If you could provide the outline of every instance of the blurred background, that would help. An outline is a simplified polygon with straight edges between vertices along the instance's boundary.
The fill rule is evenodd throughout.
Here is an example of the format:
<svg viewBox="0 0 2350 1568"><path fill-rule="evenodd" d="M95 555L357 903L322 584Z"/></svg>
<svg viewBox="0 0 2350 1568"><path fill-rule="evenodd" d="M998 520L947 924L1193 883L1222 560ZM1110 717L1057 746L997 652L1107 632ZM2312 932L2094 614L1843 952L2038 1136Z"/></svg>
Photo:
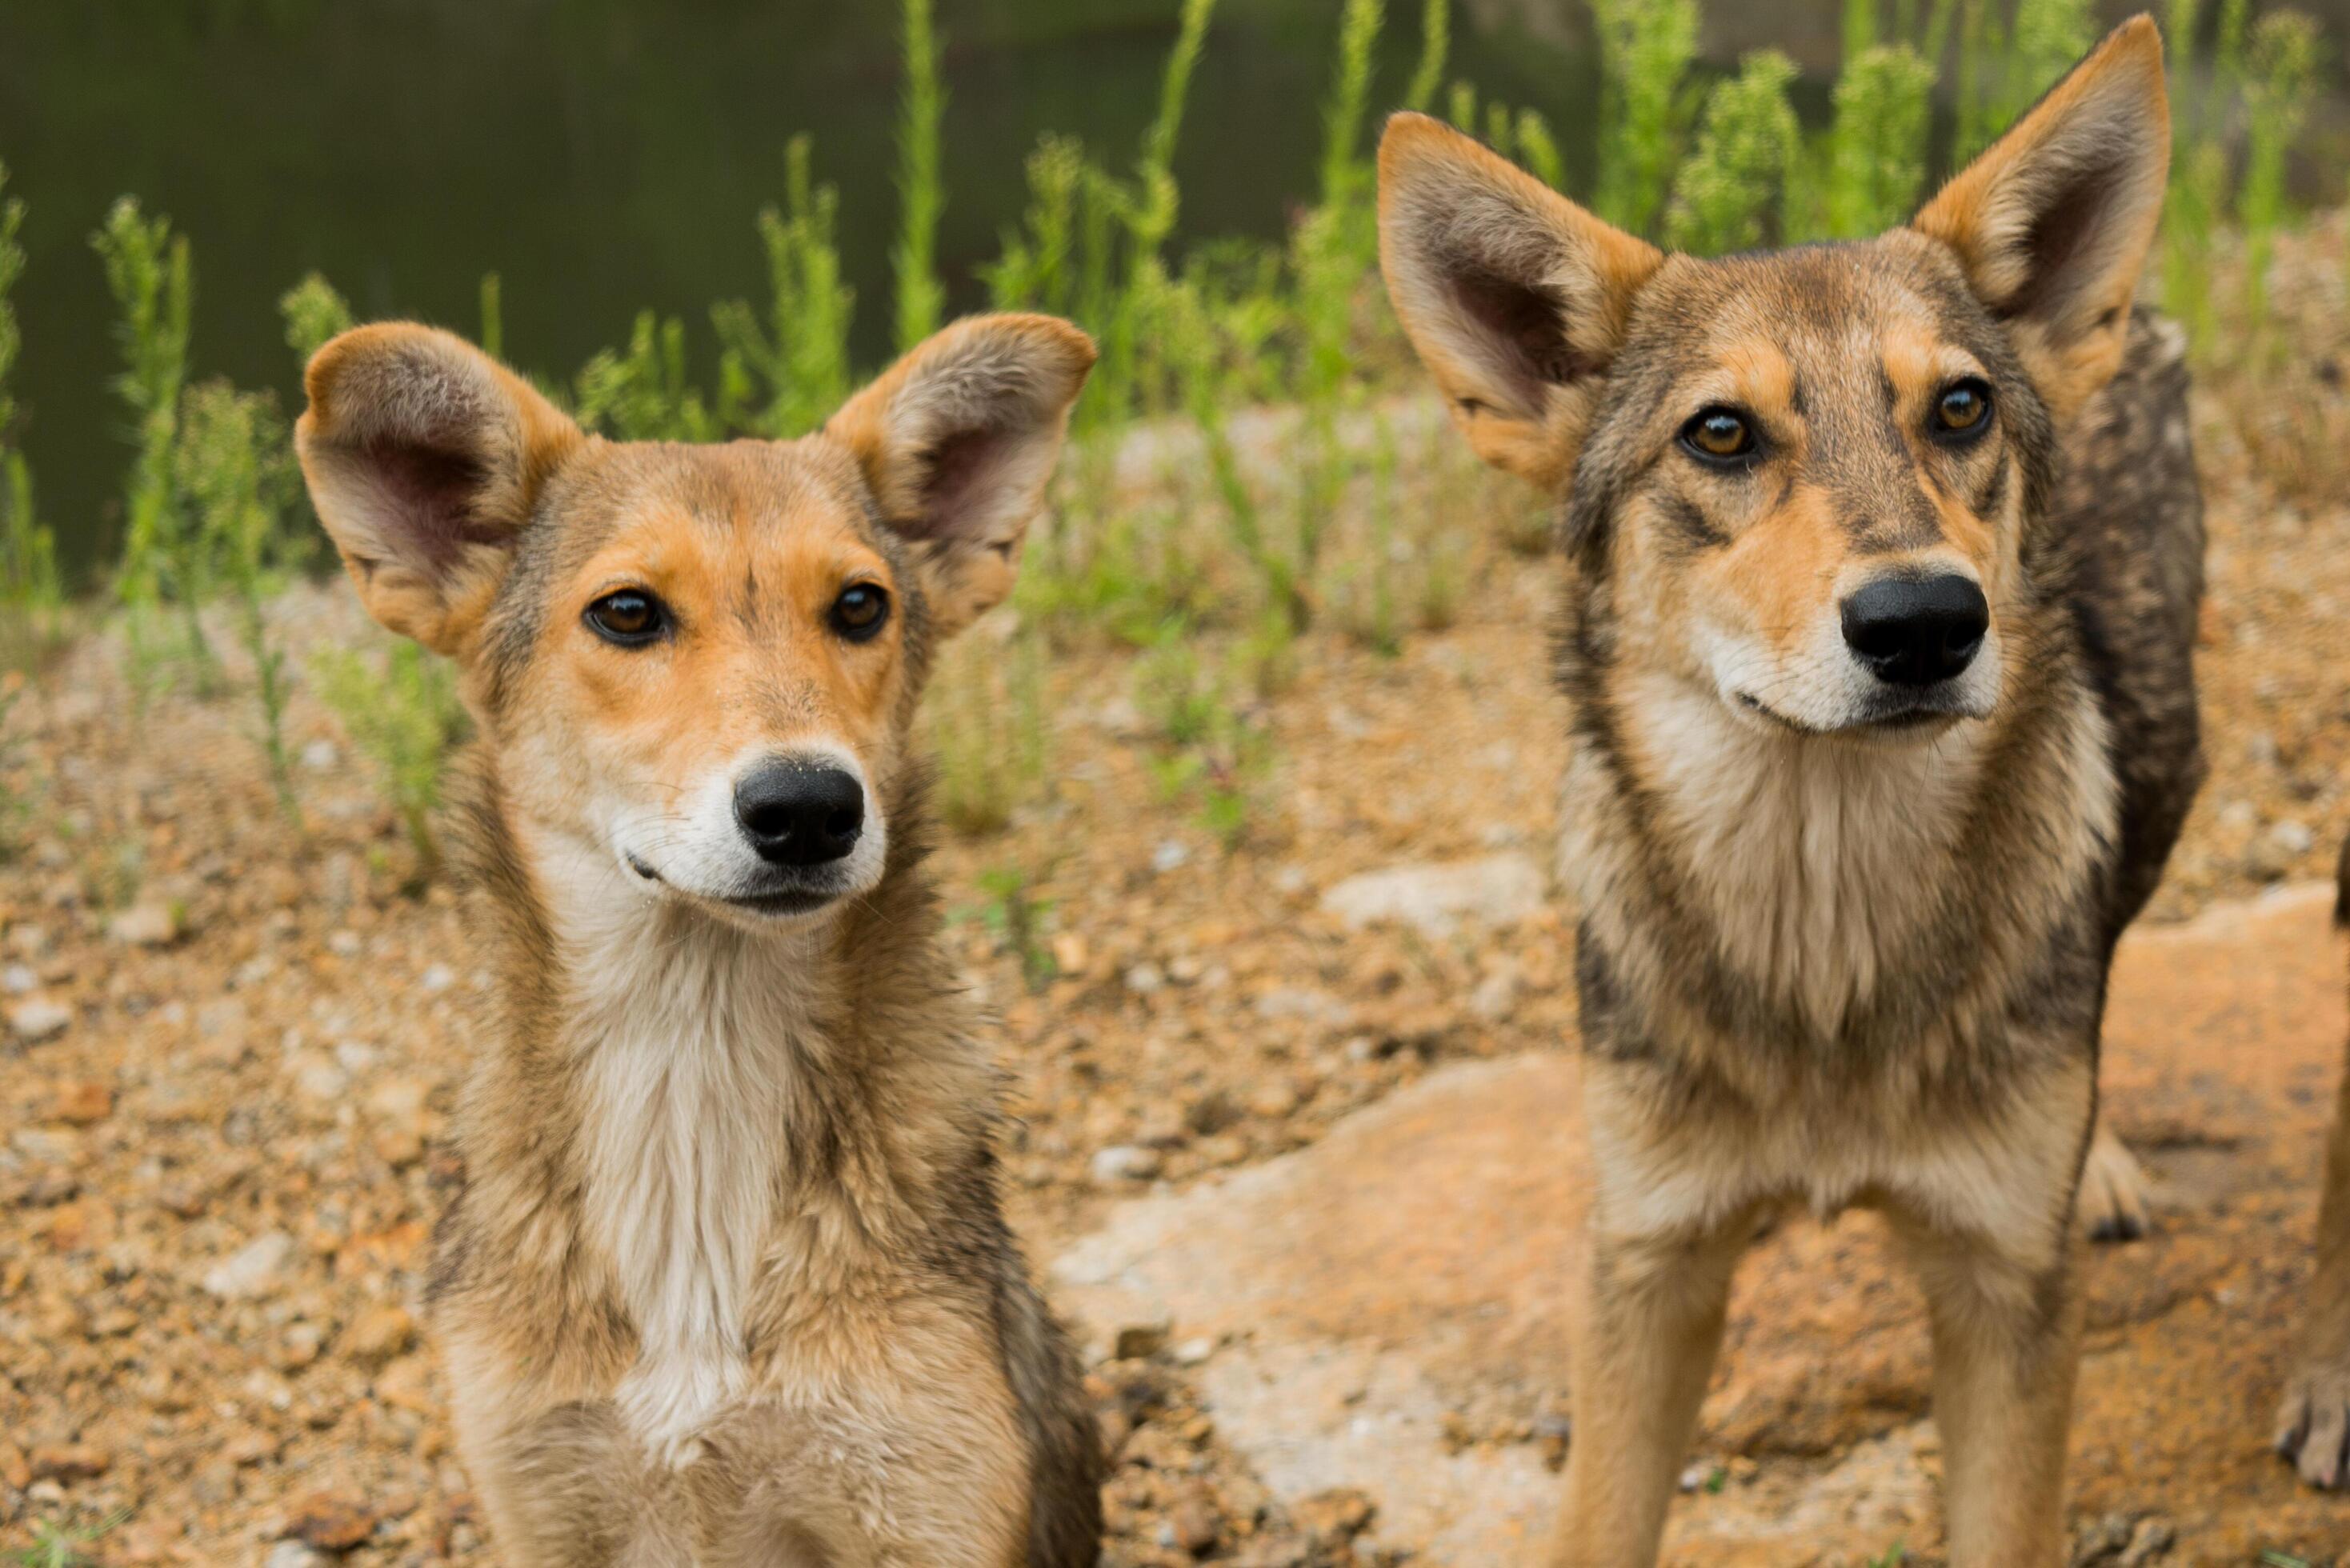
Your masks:
<svg viewBox="0 0 2350 1568"><path fill-rule="evenodd" d="M2128 6L2051 0L0 0L0 1563L406 1568L496 1561L452 1439L421 1303L430 1225L464 1175L447 1140L487 986L437 826L444 767L471 731L449 667L367 621L310 514L288 447L307 353L355 321L421 317L502 353L587 427L616 439L793 438L941 321L988 306L1069 315L1102 345L1014 597L943 655L924 707L948 950L1002 1027L1006 1210L1080 1342L1107 1444L1109 1568L1386 1568L1518 1563L1545 1526L1572 1435L1566 1382L1582 1202L1573 909L1551 879L1566 724L1550 677L1554 504L1474 462L1403 341L1378 279L1371 148L1397 107L1441 115L1617 223L1700 254L1881 233L2049 87ZM2073 1564L2343 1564L2350 1508L2271 1456L2269 1423L2304 1312L2319 1158L2349 1026L2327 879L2350 825L2350 0L2164 0L2176 148L2162 233L2140 292L2185 332L2210 541L2197 665L2211 774L2147 917L2123 946L2106 1034L2104 1109L2158 1180L2154 1234L2087 1257L2088 1345L2071 1465ZM1705 1568L1943 1562L1923 1314L1878 1223L1778 1228L1746 1262L1667 1555Z"/></svg>
<svg viewBox="0 0 2350 1568"><path fill-rule="evenodd" d="M0 150L27 205L17 308L30 324L14 384L27 452L70 571L86 576L120 539L122 423L101 346L117 314L88 237L124 192L171 219L196 247L192 367L299 401L276 306L286 286L315 271L335 283L362 319L407 316L473 330L482 274L502 278L506 351L534 370L566 373L626 336L640 308L683 320L692 363L714 354L707 305L759 293L764 265L753 215L783 197L786 140L811 132L815 178L838 186L840 263L860 303L851 340L858 365L879 364L891 346L888 300L903 67L893 5L777 0L16 0L0 10ZM935 257L953 312L986 304L980 275L1024 204L1023 161L1045 131L1073 136L1114 168L1144 134L1180 23L1180 0L939 0L939 73L951 108ZM1318 194L1319 125L1340 18L1329 0L1223 0L1207 34L1170 169L1182 192L1172 245L1223 235L1277 242ZM1453 14L1446 77L1546 117L1574 189L1593 183L1603 92L1593 12L1578 0L1466 0ZM1695 43L1699 79L1765 46L1785 51L1798 69L1788 92L1807 125L1828 126L1845 24L1837 0L1707 7ZM2315 196L2344 146L2344 57L2321 53L2311 119L2293 168L2301 195ZM1419 56L1416 19L1401 15L1378 38L1368 102L1399 99ZM1938 132L1948 142L1961 83L1950 70L1933 94ZM2306 8L2337 36L2346 0L2314 0ZM2225 22L2214 0L2198 26L2212 36ZM1962 17L1942 25L1955 65ZM2107 0L2096 12L2109 23L2135 8Z"/></svg>

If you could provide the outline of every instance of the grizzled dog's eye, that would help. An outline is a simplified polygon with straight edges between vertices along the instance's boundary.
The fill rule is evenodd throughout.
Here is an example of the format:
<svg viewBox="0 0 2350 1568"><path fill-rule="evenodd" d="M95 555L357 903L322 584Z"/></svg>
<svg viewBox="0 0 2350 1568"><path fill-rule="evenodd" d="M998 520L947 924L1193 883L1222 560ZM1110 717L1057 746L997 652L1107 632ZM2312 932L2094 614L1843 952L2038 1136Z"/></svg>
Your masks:
<svg viewBox="0 0 2350 1568"><path fill-rule="evenodd" d="M1718 465L1742 463L1755 453L1760 444L1748 418L1728 408L1714 407L1701 410L1683 427L1679 437L1685 448L1701 460Z"/></svg>
<svg viewBox="0 0 2350 1568"><path fill-rule="evenodd" d="M602 597L588 606L583 618L592 630L608 641L621 647L638 647L658 640L671 627L668 611L659 599L643 590L623 589Z"/></svg>
<svg viewBox="0 0 2350 1568"><path fill-rule="evenodd" d="M835 602L830 612L831 624L837 634L851 641L865 641L876 635L887 620L889 605L888 594L877 585L856 584L843 590Z"/></svg>
<svg viewBox="0 0 2350 1568"><path fill-rule="evenodd" d="M1970 378L1958 381L1944 390L1937 402L1934 417L1935 433L1949 438L1964 438L1977 435L1987 427L1991 405L1991 388L1980 379Z"/></svg>

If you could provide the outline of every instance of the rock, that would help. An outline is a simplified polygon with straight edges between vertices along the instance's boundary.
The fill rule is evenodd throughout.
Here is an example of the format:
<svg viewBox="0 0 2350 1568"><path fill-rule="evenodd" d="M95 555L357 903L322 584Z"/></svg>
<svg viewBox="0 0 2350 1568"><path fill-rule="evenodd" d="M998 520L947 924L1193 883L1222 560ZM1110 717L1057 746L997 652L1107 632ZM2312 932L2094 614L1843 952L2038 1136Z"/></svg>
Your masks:
<svg viewBox="0 0 2350 1568"><path fill-rule="evenodd" d="M38 987L38 977L35 971L27 965L13 963L0 969L0 990L11 995L27 995Z"/></svg>
<svg viewBox="0 0 2350 1568"><path fill-rule="evenodd" d="M1465 925L1506 925L1525 919L1541 911L1547 893L1546 879L1534 861L1521 854L1503 854L1469 861L1398 866L1352 877L1326 890L1320 906L1352 929L1382 922L1406 924L1430 936L1444 936Z"/></svg>
<svg viewBox="0 0 2350 1568"><path fill-rule="evenodd" d="M1094 1181L1106 1185L1123 1180L1148 1180L1156 1177L1161 1169L1161 1158L1156 1151L1139 1145L1118 1145L1101 1148L1092 1158L1091 1170Z"/></svg>
<svg viewBox="0 0 2350 1568"><path fill-rule="evenodd" d="M224 1300L250 1299L272 1293L280 1282L281 1277L295 1251L295 1238L282 1231L271 1231L255 1239L240 1251L216 1264L203 1276L202 1284L207 1292Z"/></svg>
<svg viewBox="0 0 2350 1568"><path fill-rule="evenodd" d="M416 1324L406 1309L387 1304L364 1311L345 1331L338 1345L343 1353L363 1366L373 1369L406 1353L416 1341Z"/></svg>
<svg viewBox="0 0 2350 1568"><path fill-rule="evenodd" d="M315 772L328 772L336 767L339 760L338 751L332 742L323 739L317 739L307 743L300 753L304 766Z"/></svg>
<svg viewBox="0 0 2350 1568"><path fill-rule="evenodd" d="M93 1081L78 1081L60 1085L52 1102L52 1114L55 1119L78 1126L87 1126L104 1120L113 1110L113 1096L110 1087L104 1083Z"/></svg>
<svg viewBox="0 0 2350 1568"><path fill-rule="evenodd" d="M372 1533L378 1518L374 1511L360 1501L340 1495L317 1491L297 1501L289 1511L282 1534L308 1546L332 1552L346 1552L363 1543Z"/></svg>
<svg viewBox="0 0 2350 1568"><path fill-rule="evenodd" d="M169 945L182 934L181 913L175 906L153 901L143 901L117 914L109 921L108 931L113 940L129 945L152 948Z"/></svg>
<svg viewBox="0 0 2350 1568"><path fill-rule="evenodd" d="M1167 1346L1172 1332L1172 1323L1164 1319L1131 1324L1119 1327L1112 1342L1111 1357L1119 1360L1141 1360L1156 1355Z"/></svg>
<svg viewBox="0 0 2350 1568"><path fill-rule="evenodd" d="M1332 1511L1334 1488L1377 1510L1378 1547L1429 1563L1520 1562L1554 1524L1564 1440L1590 1173L1573 1050L1444 1065L1336 1123L1312 1146L1170 1194L1126 1199L1051 1264L1056 1301L1079 1320L1107 1324L1171 1322L1218 1348L1183 1374L1219 1438L1305 1530L1368 1529L1367 1517ZM1730 1566L1872 1559L1905 1535L1925 1554L1943 1458L1926 1423L1931 1363L1914 1283L1877 1216L1857 1212L1829 1227L1792 1220L1755 1244L1731 1299L1730 1350L1703 1405L1694 1452L1761 1459L1765 1474L1676 1499L1663 1559ZM2312 883L2126 939L2118 952L2105 1033L2105 1102L2125 1137L2190 1128L2202 1158L2164 1174L2224 1196L2248 1190L2282 1138L2305 1161L2320 1147L2350 1023L2327 888ZM2085 1519L2120 1511L2121 1530L2097 1535L2098 1563L2158 1562L2164 1528L2142 1521L2146 1462L2202 1497L2238 1485L2241 1400L2183 1395L2208 1383L2209 1324L2254 1333L2246 1308L2222 1315L2241 1219L2207 1205L2169 1236L2084 1259L2089 1315L2111 1347L2082 1363L2074 1489ZM2270 1524L2269 1539L2322 1538L2314 1512ZM1834 1456L1788 1469L1776 1457ZM1523 1441L1488 1438L1523 1426Z"/></svg>
<svg viewBox="0 0 2350 1568"><path fill-rule="evenodd" d="M1513 969L1501 969L1488 975L1472 992L1469 1000L1469 1007L1471 1013L1485 1023L1499 1023L1504 1022L1515 1009L1521 988L1519 977Z"/></svg>
<svg viewBox="0 0 2350 1568"><path fill-rule="evenodd" d="M1149 996L1165 988L1166 982L1165 971L1158 965L1146 961L1129 967L1123 979L1128 991L1138 995Z"/></svg>
<svg viewBox="0 0 2350 1568"><path fill-rule="evenodd" d="M340 1102L349 1088L349 1075L333 1061L320 1052L303 1052L291 1064L295 1087L303 1097L317 1105L328 1106Z"/></svg>
<svg viewBox="0 0 2350 1568"><path fill-rule="evenodd" d="M2149 1517L2138 1521L2132 1532L2130 1540L2116 1561L2116 1568L2141 1568L2168 1555L2176 1539L2176 1530L2167 1520Z"/></svg>
<svg viewBox="0 0 2350 1568"><path fill-rule="evenodd" d="M421 978L421 987L427 994L435 994L447 991L454 982L455 977L452 970L445 964L436 963L427 968Z"/></svg>
<svg viewBox="0 0 2350 1568"><path fill-rule="evenodd" d="M1222 1539L1223 1525L1222 1512L1204 1488L1193 1488L1177 1501L1169 1517L1174 1542L1197 1558L1212 1552Z"/></svg>
<svg viewBox="0 0 2350 1568"><path fill-rule="evenodd" d="M12 1033L28 1042L45 1041L62 1033L72 1023L74 1015L70 1007L36 994L6 1009L7 1023Z"/></svg>
<svg viewBox="0 0 2350 1568"><path fill-rule="evenodd" d="M32 1480L49 1480L68 1482L93 1479L105 1473L112 1464L112 1454L104 1447L86 1442L37 1446L30 1451L28 1468Z"/></svg>
<svg viewBox="0 0 2350 1568"><path fill-rule="evenodd" d="M291 1539L279 1541L268 1550L262 1561L262 1568L331 1568L334 1559L302 1542Z"/></svg>
<svg viewBox="0 0 2350 1568"><path fill-rule="evenodd" d="M429 1097L430 1088L422 1080L412 1078L392 1078L380 1084L369 1093L366 1103L369 1113L399 1125L413 1126L421 1116Z"/></svg>
<svg viewBox="0 0 2350 1568"><path fill-rule="evenodd" d="M1259 1017L1273 1021L1293 1019L1303 1020L1339 1030L1351 1024L1355 1010L1326 991L1305 987L1282 986L1266 991L1255 998L1253 1006Z"/></svg>
<svg viewBox="0 0 2350 1568"><path fill-rule="evenodd" d="M1252 1114L1269 1120L1283 1120L1296 1110L1300 1098L1294 1086L1285 1080L1275 1078L1257 1085L1248 1096L1247 1106Z"/></svg>
<svg viewBox="0 0 2350 1568"><path fill-rule="evenodd" d="M1153 870L1161 874L1170 872L1185 865L1191 857L1190 848L1180 840L1170 838L1160 842L1153 851L1151 861Z"/></svg>
<svg viewBox="0 0 2350 1568"><path fill-rule="evenodd" d="M375 1376L371 1390L376 1400L389 1407L423 1416L436 1416L440 1410L430 1388L430 1367L422 1355L407 1355L390 1363Z"/></svg>

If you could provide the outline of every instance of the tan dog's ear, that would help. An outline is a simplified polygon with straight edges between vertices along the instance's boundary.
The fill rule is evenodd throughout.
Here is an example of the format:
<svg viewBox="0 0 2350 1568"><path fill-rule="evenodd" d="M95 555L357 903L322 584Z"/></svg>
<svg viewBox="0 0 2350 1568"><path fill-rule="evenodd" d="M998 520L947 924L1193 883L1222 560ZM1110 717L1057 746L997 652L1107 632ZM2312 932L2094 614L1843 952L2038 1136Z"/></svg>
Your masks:
<svg viewBox="0 0 2350 1568"><path fill-rule="evenodd" d="M545 480L586 440L574 423L518 377L454 335L411 323L383 323L346 331L319 348L306 371L308 408L296 427L296 449L314 504L371 616L387 628L448 656L465 658Z"/></svg>
<svg viewBox="0 0 2350 1568"><path fill-rule="evenodd" d="M2122 360L2133 296L2160 216L2169 158L2169 128L2160 37L2152 19L2141 14L2114 31L2010 130L1948 184L1912 221L1912 227L1952 248L1978 297L2010 325L2020 356L2061 428L2109 380Z"/></svg>
<svg viewBox="0 0 2350 1568"><path fill-rule="evenodd" d="M840 409L820 432L854 454L890 529L914 545L934 623L941 636L953 634L1007 597L1014 578L1020 547L1056 462L1071 408L1097 357L1092 338L1065 320L1035 315L1003 314L973 317L951 325L916 347Z"/></svg>
<svg viewBox="0 0 2350 1568"><path fill-rule="evenodd" d="M1472 447L1487 462L1556 493L1567 487L1602 379L1622 342L1633 298L1664 258L1655 248L1596 218L1469 138L1426 116L1400 112L1388 120L1378 153L1381 267L1398 316Z"/></svg>

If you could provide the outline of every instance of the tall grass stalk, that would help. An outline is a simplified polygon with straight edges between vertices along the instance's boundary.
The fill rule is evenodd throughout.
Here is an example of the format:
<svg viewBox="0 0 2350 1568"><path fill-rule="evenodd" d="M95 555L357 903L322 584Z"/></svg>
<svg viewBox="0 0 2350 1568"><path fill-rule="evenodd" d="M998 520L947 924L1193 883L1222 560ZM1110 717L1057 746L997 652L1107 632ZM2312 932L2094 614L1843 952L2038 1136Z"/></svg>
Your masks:
<svg viewBox="0 0 2350 1568"><path fill-rule="evenodd" d="M325 343L354 325L354 318L347 301L322 275L313 271L280 297L278 306L288 345L304 366Z"/></svg>
<svg viewBox="0 0 2350 1568"><path fill-rule="evenodd" d="M1935 71L1931 64L1906 44L1872 47L1847 60L1835 91L1835 112L1826 204L1829 234L1838 238L1872 235L1905 221L1911 212L1924 177Z"/></svg>
<svg viewBox="0 0 2350 1568"><path fill-rule="evenodd" d="M270 394L240 392L224 381L211 381L191 388L182 399L176 480L192 513L193 524L229 593L239 641L254 668L261 742L278 806L289 824L300 824L284 724L289 689L285 651L271 637L266 603L278 582L274 568L283 531L282 517L296 486L286 426Z"/></svg>
<svg viewBox="0 0 2350 1568"><path fill-rule="evenodd" d="M480 328L479 344L484 353L496 359L504 359L502 291L502 279L496 271L483 273L479 282L479 312Z"/></svg>
<svg viewBox="0 0 2350 1568"><path fill-rule="evenodd" d="M1683 83L1695 55L1699 18L1698 0L1592 0L1602 65L1600 174L1594 202L1602 217L1637 233L1648 233L1658 218L1679 157Z"/></svg>
<svg viewBox="0 0 2350 1568"><path fill-rule="evenodd" d="M192 293L192 265L187 239L172 234L168 218L146 219L134 197L120 199L90 242L99 255L119 314L117 333L125 368L113 383L130 412L138 453L127 482L125 545L117 587L125 607L134 694L142 705L151 691L161 654L152 642L151 620L168 591L182 611L186 651L203 684L215 665L197 616L205 586L202 555L184 518L172 477L178 402L185 374Z"/></svg>
<svg viewBox="0 0 2350 1568"><path fill-rule="evenodd" d="M1798 72L1785 54L1767 49L1747 55L1737 76L1717 84L1709 97L1696 146L1679 175L1666 232L1672 246L1704 255L1758 247L1772 234L1784 232L1783 209L1790 175L1801 148L1801 130L1786 92Z"/></svg>
<svg viewBox="0 0 2350 1568"><path fill-rule="evenodd" d="M712 322L723 350L722 382L733 387L729 402L747 401L753 378L764 385L764 406L755 410L730 410L733 423L774 439L794 438L817 427L847 395L850 379L849 337L855 305L853 291L844 283L836 234L838 198L835 187L812 181L812 140L804 133L792 139L785 151L785 202L781 211L771 205L758 213L757 224L767 265L769 300L765 327L748 303L730 300L712 308Z"/></svg>
<svg viewBox="0 0 2350 1568"><path fill-rule="evenodd" d="M892 260L896 289L896 337L901 353L936 331L941 318L944 295L936 269L936 236L945 201L941 168L942 120L946 99L938 73L938 45L932 24L931 0L903 0L902 41L906 77L899 136L900 222Z"/></svg>
<svg viewBox="0 0 2350 1568"><path fill-rule="evenodd" d="M1421 17L1421 40L1419 56L1401 103L1404 109L1425 113L1433 106L1449 54L1450 21L1448 0L1423 0Z"/></svg>
<svg viewBox="0 0 2350 1568"><path fill-rule="evenodd" d="M2313 95L2319 36L2317 22L2299 11L2281 10L2262 16L2253 30L2245 90L2246 152L2237 214L2245 237L2246 345L2256 355L2265 347L2268 328L2268 275L2275 233L2284 211L2286 156L2306 119Z"/></svg>
<svg viewBox="0 0 2350 1568"><path fill-rule="evenodd" d="M6 169L0 163L0 614L10 623L0 638L0 666L36 661L55 634L64 597L53 532L40 522L35 509L32 472L23 452L15 446L17 410L11 392L11 374L22 344L21 330L9 296L25 265L25 251L17 240L25 213L24 202L5 194Z"/></svg>
<svg viewBox="0 0 2350 1568"><path fill-rule="evenodd" d="M465 719L449 664L403 639L390 645L380 671L369 658L352 649L322 649L310 662L313 683L357 747L372 761L415 853L419 885L437 872L441 856L432 820L439 803L442 768L446 754L464 732Z"/></svg>

